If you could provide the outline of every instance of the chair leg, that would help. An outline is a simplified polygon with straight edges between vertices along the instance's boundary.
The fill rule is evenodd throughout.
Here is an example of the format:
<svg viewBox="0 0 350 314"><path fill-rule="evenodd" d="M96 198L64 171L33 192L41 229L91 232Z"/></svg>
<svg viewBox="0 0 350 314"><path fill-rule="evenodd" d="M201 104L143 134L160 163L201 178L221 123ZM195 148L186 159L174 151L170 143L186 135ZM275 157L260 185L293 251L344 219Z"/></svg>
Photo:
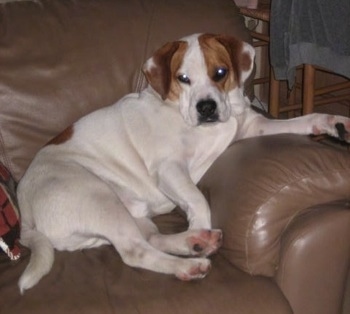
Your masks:
<svg viewBox="0 0 350 314"><path fill-rule="evenodd" d="M269 87L270 85L269 106L269 112L273 117L278 118L279 112L279 81L275 79L272 67L271 66L270 73L270 82Z"/></svg>
<svg viewBox="0 0 350 314"><path fill-rule="evenodd" d="M315 74L315 67L309 64L305 64L304 67L303 72L304 70L303 77L303 97L302 110L302 114L305 115L313 112L314 104L314 96Z"/></svg>

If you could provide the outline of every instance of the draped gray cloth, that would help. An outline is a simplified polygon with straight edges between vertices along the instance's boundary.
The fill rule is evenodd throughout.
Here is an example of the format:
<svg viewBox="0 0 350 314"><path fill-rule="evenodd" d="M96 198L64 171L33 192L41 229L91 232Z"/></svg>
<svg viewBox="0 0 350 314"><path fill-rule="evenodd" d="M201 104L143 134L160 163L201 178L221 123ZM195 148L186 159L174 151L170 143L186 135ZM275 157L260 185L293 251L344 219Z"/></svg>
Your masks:
<svg viewBox="0 0 350 314"><path fill-rule="evenodd" d="M295 77L295 69L298 65L305 64L310 64L320 66L346 77L350 79L350 0L272 0L271 7L270 34L271 39L270 48L271 65L273 66L276 78L279 80L288 80L289 86L293 85Z"/></svg>

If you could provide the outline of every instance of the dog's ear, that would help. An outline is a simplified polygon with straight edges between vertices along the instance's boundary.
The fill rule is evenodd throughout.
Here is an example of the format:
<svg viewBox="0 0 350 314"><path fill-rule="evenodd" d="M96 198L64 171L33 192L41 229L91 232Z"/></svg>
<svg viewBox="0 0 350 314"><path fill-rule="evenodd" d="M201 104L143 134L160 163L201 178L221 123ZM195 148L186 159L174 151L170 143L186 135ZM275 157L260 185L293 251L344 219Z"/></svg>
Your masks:
<svg viewBox="0 0 350 314"><path fill-rule="evenodd" d="M178 69L181 65L185 51L186 51L187 43L183 41L174 41L166 44L155 52L151 58L147 60L143 68L143 71L146 77L148 82L152 87L162 98L164 100L168 97L171 87L172 80L174 79L174 75Z"/></svg>
<svg viewBox="0 0 350 314"><path fill-rule="evenodd" d="M237 80L239 85L242 86L251 73L253 69L254 64L255 52L254 48L249 44L238 39L237 38L225 35L219 35L215 37L218 42L225 47L230 57L231 63Z"/></svg>

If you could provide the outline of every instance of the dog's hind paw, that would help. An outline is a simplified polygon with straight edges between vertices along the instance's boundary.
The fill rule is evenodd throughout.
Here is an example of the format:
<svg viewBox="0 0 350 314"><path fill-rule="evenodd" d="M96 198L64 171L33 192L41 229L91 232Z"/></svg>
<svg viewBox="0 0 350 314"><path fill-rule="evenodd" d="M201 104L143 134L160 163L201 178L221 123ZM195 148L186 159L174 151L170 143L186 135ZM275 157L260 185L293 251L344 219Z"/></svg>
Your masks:
<svg viewBox="0 0 350 314"><path fill-rule="evenodd" d="M208 256L216 252L222 244L222 231L217 229L209 230L204 229L202 230L198 230L198 234L190 236L187 241L193 256Z"/></svg>
<svg viewBox="0 0 350 314"><path fill-rule="evenodd" d="M188 281L197 279L201 279L205 277L208 273L209 272L211 267L211 263L210 260L203 258L199 258L197 259L187 259L185 260L187 265L185 267L181 267L181 270L180 270L175 274L177 278L184 281Z"/></svg>

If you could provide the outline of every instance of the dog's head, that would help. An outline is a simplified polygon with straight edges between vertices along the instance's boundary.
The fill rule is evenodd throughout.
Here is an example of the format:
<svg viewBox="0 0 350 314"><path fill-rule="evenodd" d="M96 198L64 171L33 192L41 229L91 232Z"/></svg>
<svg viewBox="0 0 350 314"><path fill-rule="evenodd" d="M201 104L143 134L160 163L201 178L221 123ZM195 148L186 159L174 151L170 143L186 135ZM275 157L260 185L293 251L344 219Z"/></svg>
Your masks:
<svg viewBox="0 0 350 314"><path fill-rule="evenodd" d="M190 125L195 126L203 123L227 121L232 114L239 114L246 105L246 98L243 94L244 83L252 71L255 53L252 46L235 38L223 35L201 34L195 34L174 42L168 43L155 52L153 56L146 62L143 69L150 86L159 94L162 99L178 104L184 120Z"/></svg>

